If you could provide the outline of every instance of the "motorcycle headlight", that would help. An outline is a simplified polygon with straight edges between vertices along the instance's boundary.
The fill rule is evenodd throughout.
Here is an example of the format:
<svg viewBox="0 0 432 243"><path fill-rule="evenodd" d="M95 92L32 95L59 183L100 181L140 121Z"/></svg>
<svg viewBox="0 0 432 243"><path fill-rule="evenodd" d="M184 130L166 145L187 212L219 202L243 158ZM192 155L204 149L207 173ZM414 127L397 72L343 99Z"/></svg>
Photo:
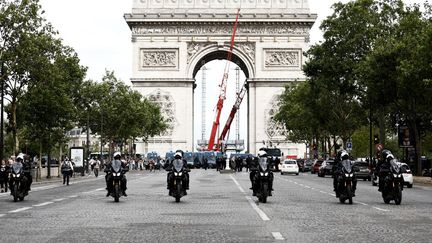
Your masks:
<svg viewBox="0 0 432 243"><path fill-rule="evenodd" d="M175 172L175 176L182 176L182 172Z"/></svg>
<svg viewBox="0 0 432 243"><path fill-rule="evenodd" d="M394 177L397 178L401 176L397 174L393 174Z"/></svg>
<svg viewBox="0 0 432 243"><path fill-rule="evenodd" d="M345 172L345 177L352 177L352 174L346 173Z"/></svg>
<svg viewBox="0 0 432 243"><path fill-rule="evenodd" d="M260 172L260 174L261 176L265 176L265 173L264 172Z"/></svg>

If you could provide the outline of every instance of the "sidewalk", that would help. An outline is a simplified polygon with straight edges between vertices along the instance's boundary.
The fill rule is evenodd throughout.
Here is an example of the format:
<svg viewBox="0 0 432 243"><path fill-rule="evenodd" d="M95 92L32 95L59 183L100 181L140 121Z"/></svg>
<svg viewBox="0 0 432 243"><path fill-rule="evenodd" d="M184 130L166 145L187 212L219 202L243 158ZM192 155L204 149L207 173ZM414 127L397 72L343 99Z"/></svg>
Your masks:
<svg viewBox="0 0 432 243"><path fill-rule="evenodd" d="M33 180L32 185L36 185L52 183L58 183L58 182L62 183L63 181L63 177L51 176L53 177L49 178L44 177L40 179L42 180L37 181L34 177ZM94 174L86 174L83 176L79 175L75 175L75 177L70 177L70 179L71 181L76 180L83 180L93 178L95 178Z"/></svg>
<svg viewBox="0 0 432 243"><path fill-rule="evenodd" d="M414 183L415 184L413 185L418 184L426 186L432 186L432 181L431 177L414 176L413 179Z"/></svg>

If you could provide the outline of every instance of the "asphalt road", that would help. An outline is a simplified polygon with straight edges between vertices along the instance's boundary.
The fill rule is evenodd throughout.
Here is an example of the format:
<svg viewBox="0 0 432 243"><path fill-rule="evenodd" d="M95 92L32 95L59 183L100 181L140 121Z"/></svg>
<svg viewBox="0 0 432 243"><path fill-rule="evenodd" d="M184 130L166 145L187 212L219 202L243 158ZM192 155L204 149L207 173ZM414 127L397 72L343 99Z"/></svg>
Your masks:
<svg viewBox="0 0 432 243"><path fill-rule="evenodd" d="M248 173L220 174L214 170L192 170L190 177L190 190L180 203L175 203L173 198L167 195L166 184L166 173L162 171L152 173L145 171L128 173L128 198L122 197L119 203L115 203L112 197L106 197L105 184L103 177L96 178L72 179L70 186L65 186L58 182L34 185L30 194L24 201L14 203L11 196L5 193L0 194L0 242L282 242L432 242L432 188L414 185L412 189L404 188L402 205L384 204L377 187L372 187L370 182L359 181L353 205L340 204L332 191L332 177L322 178L306 173L297 176L275 174L274 196L269 198L267 204L259 203L256 197L251 197L250 185Z"/></svg>

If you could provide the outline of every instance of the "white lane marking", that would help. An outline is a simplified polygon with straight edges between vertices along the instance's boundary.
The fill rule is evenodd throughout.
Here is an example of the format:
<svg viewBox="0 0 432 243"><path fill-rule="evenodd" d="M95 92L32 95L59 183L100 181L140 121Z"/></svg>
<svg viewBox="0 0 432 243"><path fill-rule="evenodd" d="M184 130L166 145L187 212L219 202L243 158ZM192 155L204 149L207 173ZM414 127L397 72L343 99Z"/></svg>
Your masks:
<svg viewBox="0 0 432 243"><path fill-rule="evenodd" d="M32 191L39 191L44 190L56 188L61 186L59 185L47 185L49 186L45 186L32 188Z"/></svg>
<svg viewBox="0 0 432 243"><path fill-rule="evenodd" d="M106 189L104 188L99 188L94 191L101 191Z"/></svg>
<svg viewBox="0 0 432 243"><path fill-rule="evenodd" d="M358 203L365 206L368 206L368 204L361 202L356 202Z"/></svg>
<svg viewBox="0 0 432 243"><path fill-rule="evenodd" d="M2 217L6 215L7 214L0 214L0 217Z"/></svg>
<svg viewBox="0 0 432 243"><path fill-rule="evenodd" d="M305 186L305 188L314 189L309 186Z"/></svg>
<svg viewBox="0 0 432 243"><path fill-rule="evenodd" d="M294 182L294 184L299 184L296 182Z"/></svg>
<svg viewBox="0 0 432 243"><path fill-rule="evenodd" d="M72 195L67 197L71 198L75 198L79 196L77 195Z"/></svg>
<svg viewBox="0 0 432 243"><path fill-rule="evenodd" d="M333 193L327 193L332 196L337 196Z"/></svg>
<svg viewBox="0 0 432 243"><path fill-rule="evenodd" d="M246 195L246 199L250 202L249 203L255 211L256 211L263 221L269 221L270 219L255 203L252 199L251 197L247 196Z"/></svg>
<svg viewBox="0 0 432 243"><path fill-rule="evenodd" d="M242 188L235 178L231 175L230 176L234 182L243 194L244 193L245 193L244 189Z"/></svg>
<svg viewBox="0 0 432 243"><path fill-rule="evenodd" d="M33 208L31 207L22 207L24 208L20 208L15 210L9 211L9 213L15 213L24 211Z"/></svg>
<svg viewBox="0 0 432 243"><path fill-rule="evenodd" d="M284 238L280 232L272 232L272 234L276 241L277 240L284 240Z"/></svg>
<svg viewBox="0 0 432 243"><path fill-rule="evenodd" d="M57 199L55 199L52 201L59 202L64 200L67 198L61 198Z"/></svg>
<svg viewBox="0 0 432 243"><path fill-rule="evenodd" d="M45 206L53 203L55 202L46 202L42 203L34 205L32 206L36 207Z"/></svg>
<svg viewBox="0 0 432 243"><path fill-rule="evenodd" d="M245 196L249 203L255 211L256 211L263 221L267 221L271 219L255 204L255 203L250 196ZM230 176L231 178L237 186L242 193L245 193L244 189L241 186L237 181L231 174Z"/></svg>
<svg viewBox="0 0 432 243"><path fill-rule="evenodd" d="M386 212L389 212L390 210L383 209L376 207L372 207L375 209Z"/></svg>
<svg viewBox="0 0 432 243"><path fill-rule="evenodd" d="M318 192L325 194L327 193L327 192L319 190L321 191Z"/></svg>
<svg viewBox="0 0 432 243"><path fill-rule="evenodd" d="M305 186L303 184L299 184L301 186Z"/></svg>

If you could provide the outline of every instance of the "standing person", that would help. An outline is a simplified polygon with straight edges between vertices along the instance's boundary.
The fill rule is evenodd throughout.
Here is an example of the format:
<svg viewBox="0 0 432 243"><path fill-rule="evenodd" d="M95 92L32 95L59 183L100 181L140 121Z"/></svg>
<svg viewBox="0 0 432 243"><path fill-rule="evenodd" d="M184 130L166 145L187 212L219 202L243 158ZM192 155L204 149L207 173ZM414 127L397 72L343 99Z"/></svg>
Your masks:
<svg viewBox="0 0 432 243"><path fill-rule="evenodd" d="M93 156L89 161L90 169L90 175L94 170L94 166L96 161Z"/></svg>
<svg viewBox="0 0 432 243"><path fill-rule="evenodd" d="M8 185L9 169L10 171L9 165L7 165L5 160L3 160L1 161L0 172L0 177L1 193L9 191L8 190Z"/></svg>
<svg viewBox="0 0 432 243"><path fill-rule="evenodd" d="M95 177L98 177L98 173L100 169L100 161L98 160L94 160L93 165L93 171L95 175Z"/></svg>
<svg viewBox="0 0 432 243"><path fill-rule="evenodd" d="M67 158L69 157L65 157L65 158L61 166L61 170L63 175L63 185L69 185L69 181L70 177L73 173L73 167L72 162Z"/></svg>

